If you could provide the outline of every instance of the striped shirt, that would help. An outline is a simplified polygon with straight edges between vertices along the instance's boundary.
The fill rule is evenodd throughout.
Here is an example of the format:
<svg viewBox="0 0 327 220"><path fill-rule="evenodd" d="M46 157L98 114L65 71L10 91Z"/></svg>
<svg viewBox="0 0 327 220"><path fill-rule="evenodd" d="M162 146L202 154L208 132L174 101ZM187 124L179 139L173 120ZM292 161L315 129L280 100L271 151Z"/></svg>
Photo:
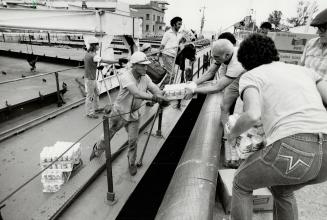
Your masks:
<svg viewBox="0 0 327 220"><path fill-rule="evenodd" d="M320 42L319 37L318 38L314 38L309 41L308 42L305 47L301 58L300 65L313 69L318 73L325 79L327 79L327 47L322 45Z"/></svg>

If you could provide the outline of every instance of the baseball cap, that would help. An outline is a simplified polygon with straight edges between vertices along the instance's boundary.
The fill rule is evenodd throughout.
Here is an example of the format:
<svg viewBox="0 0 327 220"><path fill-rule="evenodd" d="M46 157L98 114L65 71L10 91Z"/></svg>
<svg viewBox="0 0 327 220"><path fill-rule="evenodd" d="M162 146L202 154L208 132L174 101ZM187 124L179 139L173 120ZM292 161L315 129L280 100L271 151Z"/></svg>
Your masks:
<svg viewBox="0 0 327 220"><path fill-rule="evenodd" d="M320 26L326 24L327 24L327 9L326 9L322 11L318 14L316 16L312 21L310 25L313 26Z"/></svg>
<svg viewBox="0 0 327 220"><path fill-rule="evenodd" d="M141 48L140 51L143 52L152 46L151 45L150 43L144 43Z"/></svg>
<svg viewBox="0 0 327 220"><path fill-rule="evenodd" d="M133 64L149 64L151 63L147 58L145 54L145 53L137 51L138 52L136 52L131 56L130 61Z"/></svg>

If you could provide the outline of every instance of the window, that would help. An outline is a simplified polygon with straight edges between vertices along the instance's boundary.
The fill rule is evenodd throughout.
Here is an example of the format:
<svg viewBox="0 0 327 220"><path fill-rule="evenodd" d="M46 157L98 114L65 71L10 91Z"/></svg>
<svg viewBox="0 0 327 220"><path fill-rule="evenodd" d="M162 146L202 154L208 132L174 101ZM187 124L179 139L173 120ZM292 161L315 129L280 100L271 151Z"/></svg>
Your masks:
<svg viewBox="0 0 327 220"><path fill-rule="evenodd" d="M162 23L164 21L164 17L162 17Z"/></svg>
<svg viewBox="0 0 327 220"><path fill-rule="evenodd" d="M146 25L146 32L150 31L149 30L149 25Z"/></svg>
<svg viewBox="0 0 327 220"><path fill-rule="evenodd" d="M153 33L155 28L153 24Z"/></svg>
<svg viewBox="0 0 327 220"><path fill-rule="evenodd" d="M153 15L153 21L155 21L155 15Z"/></svg>
<svg viewBox="0 0 327 220"><path fill-rule="evenodd" d="M160 16L157 16L157 21L160 22Z"/></svg>
<svg viewBox="0 0 327 220"><path fill-rule="evenodd" d="M150 20L150 14L146 14L146 20Z"/></svg>
<svg viewBox="0 0 327 220"><path fill-rule="evenodd" d="M159 30L162 30L162 26L159 26Z"/></svg>

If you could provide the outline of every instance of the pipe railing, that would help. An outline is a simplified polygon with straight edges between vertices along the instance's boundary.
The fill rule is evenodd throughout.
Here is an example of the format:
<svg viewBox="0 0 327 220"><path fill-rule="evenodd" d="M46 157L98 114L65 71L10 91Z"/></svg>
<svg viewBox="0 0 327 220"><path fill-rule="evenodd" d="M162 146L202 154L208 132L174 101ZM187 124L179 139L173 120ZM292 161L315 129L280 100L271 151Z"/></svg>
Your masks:
<svg viewBox="0 0 327 220"><path fill-rule="evenodd" d="M12 80L2 81L1 80L0 85L7 84L20 81L25 80L42 77L43 76L54 74L56 83L57 104L58 107L62 106L62 104L65 104L65 100L64 102L61 92L60 94L59 77L59 73L62 72L74 69L83 67L85 65L83 65L75 67L62 69L60 70L49 72L26 77L13 79ZM7 100L7 106L11 106L10 105ZM40 95L41 97L41 94Z"/></svg>

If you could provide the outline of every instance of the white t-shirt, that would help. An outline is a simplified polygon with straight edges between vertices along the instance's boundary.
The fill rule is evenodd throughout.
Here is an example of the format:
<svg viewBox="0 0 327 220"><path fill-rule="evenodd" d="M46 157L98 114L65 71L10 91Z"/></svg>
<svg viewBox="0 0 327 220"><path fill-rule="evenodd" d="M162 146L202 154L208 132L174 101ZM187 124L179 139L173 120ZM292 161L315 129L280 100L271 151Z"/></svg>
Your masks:
<svg viewBox="0 0 327 220"><path fill-rule="evenodd" d="M163 45L165 46L164 49L168 48L173 48L172 49L165 50L161 53L171 56L175 57L177 53L177 48L180 38L181 40L182 34L178 32L177 33L175 32L171 29L170 29L164 33L161 43L161 45ZM174 48L171 47L176 47Z"/></svg>
<svg viewBox="0 0 327 220"><path fill-rule="evenodd" d="M147 74L141 77L139 81L136 80L132 73L130 68L126 69L124 69L119 72L118 77L120 85L120 90L116 99L114 103L114 108L121 114L129 112L133 110L137 110L129 114L125 114L121 116L128 121L135 121L139 119L139 111L136 109L139 109L141 105L143 100L141 99L135 99L133 95L131 94L127 88L129 86L135 84L138 89L144 92L146 92L150 84L154 84L153 83Z"/></svg>
<svg viewBox="0 0 327 220"><path fill-rule="evenodd" d="M245 70L242 66L242 64L238 61L237 56L238 48L236 47L235 46L234 51L232 57L229 63L227 64L222 63L218 69L219 77L220 79L222 76L226 76L230 78L236 78L240 76L241 74L245 72Z"/></svg>
<svg viewBox="0 0 327 220"><path fill-rule="evenodd" d="M282 62L272 62L274 63L259 66L243 74L240 79L239 87L239 91L242 97L244 90L249 87L257 88L260 96L261 110L261 118L267 138L267 144L269 145L276 141L285 137L299 133L316 133L321 132L327 134L327 112L323 105L322 99L315 84L322 79L320 75L312 70L301 66L290 64L286 64Z"/></svg>

